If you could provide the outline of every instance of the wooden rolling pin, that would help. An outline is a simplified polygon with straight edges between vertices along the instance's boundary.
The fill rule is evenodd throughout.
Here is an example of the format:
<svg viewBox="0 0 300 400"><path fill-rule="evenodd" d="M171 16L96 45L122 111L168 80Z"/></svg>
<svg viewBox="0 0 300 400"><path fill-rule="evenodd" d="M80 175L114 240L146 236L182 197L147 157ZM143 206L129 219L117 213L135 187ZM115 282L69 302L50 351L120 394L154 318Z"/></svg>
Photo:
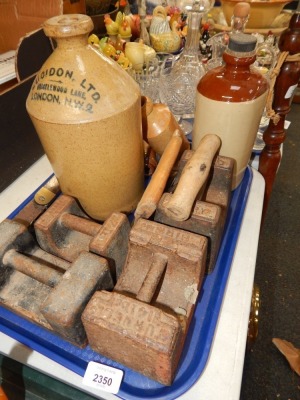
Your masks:
<svg viewBox="0 0 300 400"><path fill-rule="evenodd" d="M212 162L221 144L221 140L217 135L211 134L206 134L201 140L198 147L190 159L186 164L183 170L177 186L169 201L165 206L163 212L169 217L177 221L184 221L188 219L191 213L192 207L197 196L200 190L207 180L210 170Z"/></svg>
<svg viewBox="0 0 300 400"><path fill-rule="evenodd" d="M174 165L179 153L182 143L182 138L180 132L177 130L175 130L163 153L156 169L152 176L152 177L140 201L137 206L136 210L134 214L135 222L142 217L146 219L150 217L156 209L158 203L162 195L171 171Z"/></svg>

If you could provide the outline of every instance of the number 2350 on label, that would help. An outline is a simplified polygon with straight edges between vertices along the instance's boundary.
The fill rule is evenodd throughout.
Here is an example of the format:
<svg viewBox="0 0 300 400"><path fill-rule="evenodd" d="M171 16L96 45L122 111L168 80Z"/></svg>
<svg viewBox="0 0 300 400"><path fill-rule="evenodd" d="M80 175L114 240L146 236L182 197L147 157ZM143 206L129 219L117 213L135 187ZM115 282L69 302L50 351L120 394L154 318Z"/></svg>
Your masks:
<svg viewBox="0 0 300 400"><path fill-rule="evenodd" d="M116 394L118 393L123 376L123 371L112 367L95 362L89 362L82 383L87 386L97 388L104 391L111 393Z"/></svg>

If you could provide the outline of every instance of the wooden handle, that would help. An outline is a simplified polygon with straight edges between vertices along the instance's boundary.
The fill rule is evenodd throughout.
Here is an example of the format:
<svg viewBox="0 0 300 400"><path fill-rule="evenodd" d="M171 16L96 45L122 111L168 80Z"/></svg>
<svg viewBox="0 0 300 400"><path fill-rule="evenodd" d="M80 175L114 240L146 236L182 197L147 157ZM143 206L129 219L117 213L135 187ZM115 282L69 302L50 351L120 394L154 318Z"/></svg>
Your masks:
<svg viewBox="0 0 300 400"><path fill-rule="evenodd" d="M205 182L209 174L213 159L221 144L221 139L216 135L208 134L202 138L197 149L185 166L183 170L179 181L174 193L164 208L164 213L171 218L177 221L183 221L188 219L191 213L191 209L199 191Z"/></svg>
<svg viewBox="0 0 300 400"><path fill-rule="evenodd" d="M182 137L177 129L173 134L165 149L163 153L156 169L140 201L137 206L134 216L135 216L135 221L141 217L148 218L153 214L162 195L171 171L174 165L179 153L182 143Z"/></svg>

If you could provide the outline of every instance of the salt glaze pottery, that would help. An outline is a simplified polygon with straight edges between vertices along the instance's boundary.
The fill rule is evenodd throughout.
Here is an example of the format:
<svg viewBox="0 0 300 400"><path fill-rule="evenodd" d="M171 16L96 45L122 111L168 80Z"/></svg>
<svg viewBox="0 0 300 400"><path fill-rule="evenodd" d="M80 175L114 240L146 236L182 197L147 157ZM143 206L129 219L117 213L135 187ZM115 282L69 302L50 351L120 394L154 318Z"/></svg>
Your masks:
<svg viewBox="0 0 300 400"><path fill-rule="evenodd" d="M222 142L219 155L234 158L233 184L232 189L236 188L242 180L252 152L253 147L266 101L269 86L268 82L261 74L250 69L256 58L256 38L252 35L239 33L230 35L228 47L223 54L224 65L208 71L200 80L197 86L195 116L192 137L192 149L196 150L203 136L209 133L218 135Z"/></svg>
<svg viewBox="0 0 300 400"><path fill-rule="evenodd" d="M141 97L139 87L129 75L113 61L88 44L88 34L94 29L90 16L78 14L71 14L54 17L45 22L43 28L47 36L55 39L57 47L39 71L33 84L26 103L27 110L35 127L47 156L58 179L62 192L76 198L87 213L96 220L105 220L113 211L128 212L133 211L142 195L144 182L144 165L141 120Z"/></svg>
<svg viewBox="0 0 300 400"><path fill-rule="evenodd" d="M162 155L175 130L178 130L182 138L181 152L190 148L190 145L187 139L171 111L166 104L160 103L153 103L150 97L142 96L141 108L142 114L142 119L143 135L144 139L159 156Z"/></svg>

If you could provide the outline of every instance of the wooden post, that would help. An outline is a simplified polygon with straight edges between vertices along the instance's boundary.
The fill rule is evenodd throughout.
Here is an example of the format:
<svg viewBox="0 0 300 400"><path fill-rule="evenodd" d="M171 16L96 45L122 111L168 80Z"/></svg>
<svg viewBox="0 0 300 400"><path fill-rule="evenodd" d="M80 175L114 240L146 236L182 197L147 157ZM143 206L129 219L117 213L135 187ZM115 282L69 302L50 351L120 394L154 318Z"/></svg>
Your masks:
<svg viewBox="0 0 300 400"><path fill-rule="evenodd" d="M274 87L274 96L272 106L273 110L280 116L280 121L276 124L271 120L264 134L263 138L265 142L265 146L260 156L259 165L259 171L263 176L266 184L263 210L262 223L265 217L274 181L281 158L281 145L284 141L286 136L284 125L286 116L289 112L291 107L293 93L297 86L300 78L300 62L290 61L286 60L282 66ZM291 18L289 26L287 30L283 32L279 40L278 46L281 52L288 51L290 56L300 52L300 12L295 12Z"/></svg>

